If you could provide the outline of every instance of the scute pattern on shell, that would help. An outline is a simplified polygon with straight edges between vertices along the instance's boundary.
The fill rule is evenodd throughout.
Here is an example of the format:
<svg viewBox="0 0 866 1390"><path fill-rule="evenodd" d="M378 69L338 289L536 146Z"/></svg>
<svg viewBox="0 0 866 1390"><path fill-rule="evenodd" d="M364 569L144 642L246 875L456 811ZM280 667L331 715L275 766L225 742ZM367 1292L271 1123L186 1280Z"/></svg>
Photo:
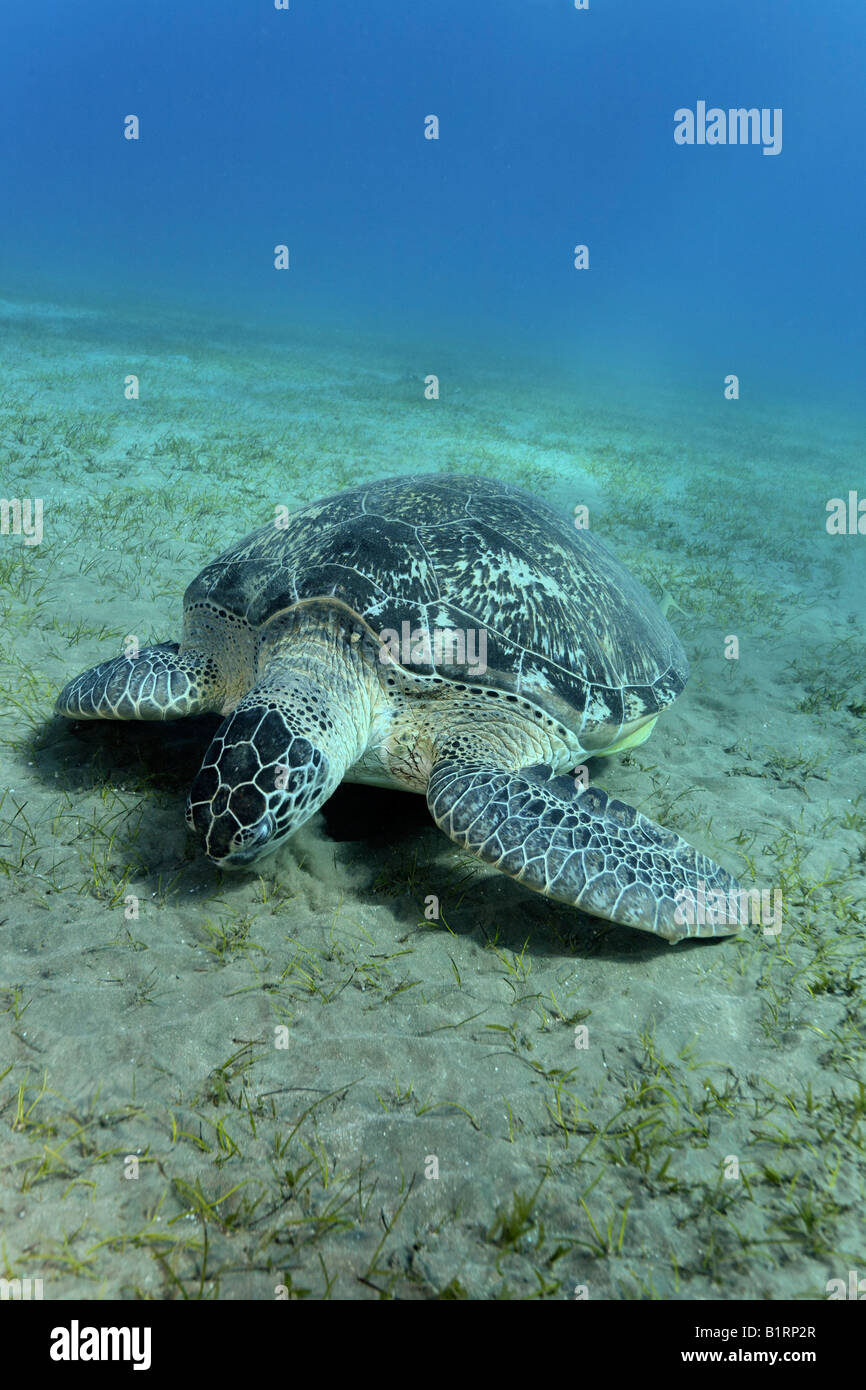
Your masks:
<svg viewBox="0 0 866 1390"><path fill-rule="evenodd" d="M689 670L682 646L650 596L592 531L576 530L569 519L516 486L479 477L415 475L364 485L310 504L291 516L285 529L269 524L246 536L207 566L185 592L186 605L204 603L240 616L255 629L275 613L302 600L333 597L359 614L375 630L400 629L403 621L433 636L436 626L487 631L487 670L412 665L413 675L439 675L528 697L571 725L579 711L585 727L613 726L667 707L682 690Z"/></svg>

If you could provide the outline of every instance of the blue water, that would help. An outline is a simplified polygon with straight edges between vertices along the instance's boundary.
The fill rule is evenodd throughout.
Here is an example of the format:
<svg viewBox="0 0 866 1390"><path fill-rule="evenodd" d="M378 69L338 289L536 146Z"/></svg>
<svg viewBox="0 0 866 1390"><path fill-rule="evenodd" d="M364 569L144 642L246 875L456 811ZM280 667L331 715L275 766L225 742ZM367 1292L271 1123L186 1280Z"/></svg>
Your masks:
<svg viewBox="0 0 866 1390"><path fill-rule="evenodd" d="M863 327L864 135L862 97L866 10L848 0L646 4L641 0L576 10L565 0L439 0L429 7L386 0L272 6L216 0L203 7L90 0L84 8L50 0L36 7L4 7L0 79L0 141L3 199L0 252L4 291L187 304L264 323L338 325L530 353L621 384L646 376L707 389L732 370L748 380L752 400L774 388L843 398L861 388L866 364ZM674 111L706 105L783 110L781 153L764 157L760 146L677 146ZM275 272L272 247L289 245L290 271ZM140 118L140 140L123 139L123 120L131 112ZM589 247L589 270L572 269L572 247ZM424 118L434 113L440 120L439 140L424 139Z"/></svg>

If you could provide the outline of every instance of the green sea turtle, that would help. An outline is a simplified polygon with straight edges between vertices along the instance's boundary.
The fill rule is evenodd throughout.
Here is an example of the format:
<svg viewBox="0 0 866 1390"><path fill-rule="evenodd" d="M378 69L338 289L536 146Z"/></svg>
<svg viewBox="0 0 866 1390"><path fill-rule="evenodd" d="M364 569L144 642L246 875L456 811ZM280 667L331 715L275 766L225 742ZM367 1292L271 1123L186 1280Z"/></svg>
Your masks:
<svg viewBox="0 0 866 1390"><path fill-rule="evenodd" d="M330 496L249 534L207 565L185 592L182 642L159 644L106 662L74 678L60 694L56 710L67 718L165 720L209 711L225 715L189 792L186 815L213 861L224 867L246 866L287 840L345 780L422 792L437 825L459 845L533 889L607 919L656 933L669 940L734 931L723 911L695 914L687 905L740 893L734 878L683 840L570 771L589 757L639 745L685 685L689 666L679 641L651 598L601 541L514 485L478 477L423 475L389 479Z"/></svg>

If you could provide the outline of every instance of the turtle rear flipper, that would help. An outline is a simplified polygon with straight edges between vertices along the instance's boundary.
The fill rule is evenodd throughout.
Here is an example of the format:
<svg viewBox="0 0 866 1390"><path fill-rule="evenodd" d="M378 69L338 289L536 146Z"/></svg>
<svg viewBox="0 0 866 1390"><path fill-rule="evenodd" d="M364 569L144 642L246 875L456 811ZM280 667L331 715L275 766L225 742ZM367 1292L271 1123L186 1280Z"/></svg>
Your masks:
<svg viewBox="0 0 866 1390"><path fill-rule="evenodd" d="M672 943L689 936L723 936L739 931L742 889L730 874L691 846L677 834L659 826L633 808L593 786L578 792L575 778L555 775L546 763L507 772L483 763L446 759L435 763L429 781L426 801L437 824L454 842L536 891L578 907L588 913L657 934Z"/></svg>
<svg viewBox="0 0 866 1390"><path fill-rule="evenodd" d="M121 656L97 665L76 677L63 688L56 703L56 714L75 719L166 720L222 710L225 691L215 660L196 652L181 652L177 643L163 643L142 649L135 657Z"/></svg>

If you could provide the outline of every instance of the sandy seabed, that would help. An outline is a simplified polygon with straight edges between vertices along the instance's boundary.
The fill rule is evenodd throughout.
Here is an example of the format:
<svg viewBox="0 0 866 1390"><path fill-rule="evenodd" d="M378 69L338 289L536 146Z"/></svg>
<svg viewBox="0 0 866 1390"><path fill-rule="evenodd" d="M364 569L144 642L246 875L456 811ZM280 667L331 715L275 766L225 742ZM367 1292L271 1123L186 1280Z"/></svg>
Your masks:
<svg viewBox="0 0 866 1390"><path fill-rule="evenodd" d="M612 395L458 356L431 364L416 347L310 335L277 344L201 324L151 326L52 306L3 302L0 422L4 498L43 499L42 541L0 536L0 1196L3 1277L42 1278L45 1298L273 1298L278 1286L299 1297L826 1298L827 1281L866 1267L866 951L866 537L827 535L826 502L862 482L862 421L810 407ZM247 874L220 874L184 826L184 797L216 722L205 718L165 725L77 725L52 717L53 700L69 676L120 651L124 638L177 639L184 587L221 548L287 507L377 476L423 471L485 474L520 483L568 513L587 504L593 526L644 581L673 600L668 613L693 662L689 686L643 747L592 764L593 779L783 902L782 930L674 946L542 898L461 852L431 823L423 798L347 785L278 854ZM425 400L424 377L441 373L441 399ZM140 399L123 398L128 374L139 377Z"/></svg>

